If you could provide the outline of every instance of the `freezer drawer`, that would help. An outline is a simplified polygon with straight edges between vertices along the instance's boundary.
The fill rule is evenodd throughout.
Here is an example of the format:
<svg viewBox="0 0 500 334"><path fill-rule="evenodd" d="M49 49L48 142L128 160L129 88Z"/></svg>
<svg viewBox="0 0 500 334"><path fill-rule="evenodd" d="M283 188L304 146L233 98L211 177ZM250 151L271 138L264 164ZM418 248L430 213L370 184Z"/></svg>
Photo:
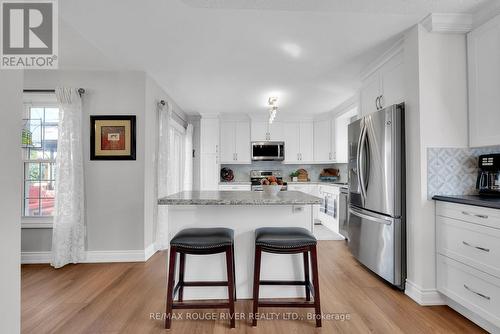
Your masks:
<svg viewBox="0 0 500 334"><path fill-rule="evenodd" d="M402 220L388 217L351 206L349 207L348 240L348 248L355 258L371 270L390 283L400 288L404 288L405 273L404 236L404 224Z"/></svg>

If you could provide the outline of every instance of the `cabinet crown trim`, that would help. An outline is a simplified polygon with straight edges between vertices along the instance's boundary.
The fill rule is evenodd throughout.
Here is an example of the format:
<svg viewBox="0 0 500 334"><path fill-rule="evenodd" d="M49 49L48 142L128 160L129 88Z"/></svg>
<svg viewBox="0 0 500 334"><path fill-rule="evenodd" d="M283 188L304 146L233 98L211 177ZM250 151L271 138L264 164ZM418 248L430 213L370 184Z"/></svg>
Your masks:
<svg viewBox="0 0 500 334"><path fill-rule="evenodd" d="M472 15L468 14L446 13L432 13L427 16L421 21L422 26L428 30L426 31L437 33L446 33L463 34L467 33L472 30L473 26L473 19Z"/></svg>

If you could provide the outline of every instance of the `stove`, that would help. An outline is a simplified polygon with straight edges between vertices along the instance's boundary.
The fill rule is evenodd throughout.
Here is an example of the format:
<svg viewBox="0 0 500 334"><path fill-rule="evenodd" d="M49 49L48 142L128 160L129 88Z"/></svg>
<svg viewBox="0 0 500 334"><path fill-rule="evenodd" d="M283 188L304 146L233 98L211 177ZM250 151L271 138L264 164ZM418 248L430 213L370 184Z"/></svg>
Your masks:
<svg viewBox="0 0 500 334"><path fill-rule="evenodd" d="M280 170L252 170L250 173L251 186L251 190L254 191L262 191L263 189L261 183L262 179L263 179L270 176L274 176L278 179L281 180L283 179L282 174ZM282 191L283 191L287 190L287 186L285 181L281 190Z"/></svg>

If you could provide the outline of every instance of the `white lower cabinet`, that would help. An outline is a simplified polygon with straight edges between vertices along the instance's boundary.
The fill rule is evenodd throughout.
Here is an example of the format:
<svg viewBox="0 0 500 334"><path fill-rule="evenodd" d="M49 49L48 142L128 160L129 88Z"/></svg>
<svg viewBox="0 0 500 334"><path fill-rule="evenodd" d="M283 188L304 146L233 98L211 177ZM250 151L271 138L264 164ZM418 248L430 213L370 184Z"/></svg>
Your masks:
<svg viewBox="0 0 500 334"><path fill-rule="evenodd" d="M495 332L500 332L500 210L443 202L436 202L436 209L437 289L443 294L463 307L486 321L486 329Z"/></svg>
<svg viewBox="0 0 500 334"><path fill-rule="evenodd" d="M250 191L251 189L251 185L249 184L219 184L219 190L222 191Z"/></svg>
<svg viewBox="0 0 500 334"><path fill-rule="evenodd" d="M494 325L500 327L500 278L490 275L447 257L442 255L438 255L437 268L437 279L438 290L464 307L480 316Z"/></svg>

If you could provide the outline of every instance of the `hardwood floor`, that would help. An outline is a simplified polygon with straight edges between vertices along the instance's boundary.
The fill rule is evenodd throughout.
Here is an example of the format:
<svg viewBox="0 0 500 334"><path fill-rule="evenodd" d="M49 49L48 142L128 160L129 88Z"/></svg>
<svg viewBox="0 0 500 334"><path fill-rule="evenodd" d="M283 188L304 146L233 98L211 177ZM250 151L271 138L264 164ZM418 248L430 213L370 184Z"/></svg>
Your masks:
<svg viewBox="0 0 500 334"><path fill-rule="evenodd" d="M162 315L165 308L166 270L166 253L157 253L146 263L86 264L72 265L56 270L47 265L22 265L22 333L164 333ZM229 321L225 319L211 320L186 320L188 310L174 312L183 316L182 320L173 319L171 333L274 333L278 334L337 333L484 333L480 328L446 306L422 307L400 292L389 287L357 263L347 251L343 241L319 241L319 258L322 313L327 314L341 313L350 315L348 320L323 320L323 328L317 329L313 320L259 320L258 327L252 328L248 319L236 321L236 329L229 329ZM248 316L251 311L251 301L245 300L236 302L236 311ZM264 309L269 318L273 312L297 312L299 316L305 316L312 310L288 309ZM212 314L213 310L198 310L191 313L191 317ZM151 319L150 313L159 315L158 319Z"/></svg>

